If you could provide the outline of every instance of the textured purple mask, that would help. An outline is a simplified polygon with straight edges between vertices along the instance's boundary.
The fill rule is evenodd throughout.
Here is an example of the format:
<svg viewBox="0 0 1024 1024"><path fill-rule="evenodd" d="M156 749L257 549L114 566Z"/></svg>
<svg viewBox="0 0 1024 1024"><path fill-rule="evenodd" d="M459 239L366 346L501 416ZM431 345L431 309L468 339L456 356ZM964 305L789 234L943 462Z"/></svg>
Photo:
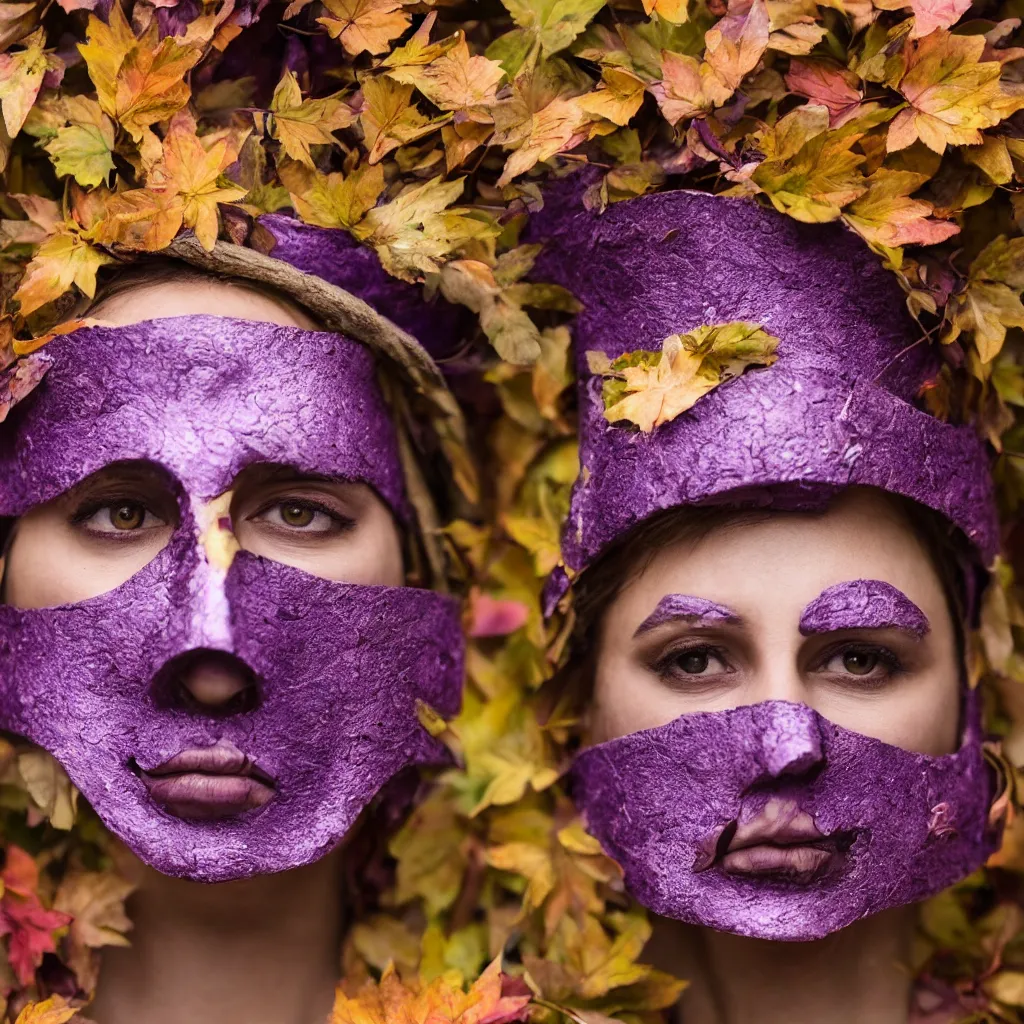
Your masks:
<svg viewBox="0 0 1024 1024"><path fill-rule="evenodd" d="M304 472L367 482L400 514L405 508L396 442L368 351L341 336L211 316L188 316L122 327L82 330L50 344L54 364L42 385L16 410L0 439L0 515L16 516L60 494L92 472L115 461L146 459L165 468L179 487L181 522L167 547L135 576L110 593L73 605L37 610L0 607L0 725L51 751L109 828L148 863L165 873L212 882L289 869L318 859L339 843L365 807L395 775L408 766L445 763L445 750L420 726L416 707L421 700L446 716L458 710L462 675L462 644L458 602L424 590L338 583L240 552L225 575L207 562L200 540L199 514L206 502L230 489L237 472L256 462L283 463ZM218 744L239 751L275 788L269 803L233 818L197 820L171 816L153 801L142 775L183 751ZM176 659L196 651L218 652L241 663L255 680L255 700L237 713L207 711L182 703L173 684Z"/></svg>
<svg viewBox="0 0 1024 1024"><path fill-rule="evenodd" d="M978 868L997 847L1001 830L987 823L991 783L983 756L976 695L968 694L963 744L957 753L939 757L913 753L841 728L805 706L775 700L722 712L687 714L664 726L622 737L588 749L577 756L572 771L575 796L592 832L624 869L627 887L640 903L662 916L762 939L806 941L820 938L872 913L927 898ZM805 845L804 862L783 872L759 861L755 835Z"/></svg>
<svg viewBox="0 0 1024 1024"><path fill-rule="evenodd" d="M986 451L971 429L944 424L914 405L921 387L938 373L937 357L907 313L897 280L855 235L835 225L805 225L750 202L691 192L668 192L617 203L598 217L554 190L529 239L546 243L535 276L565 284L585 305L574 327L579 377L581 468L562 545L567 568L577 574L613 541L659 509L724 501L819 509L835 491L850 485L874 486L932 507L964 531L988 565L998 549L998 532ZM604 420L600 378L588 372L586 354L594 349L614 358L633 350L658 350L666 337L702 326L739 320L757 322L780 340L774 365L748 372L698 400L692 409L649 434Z"/></svg>

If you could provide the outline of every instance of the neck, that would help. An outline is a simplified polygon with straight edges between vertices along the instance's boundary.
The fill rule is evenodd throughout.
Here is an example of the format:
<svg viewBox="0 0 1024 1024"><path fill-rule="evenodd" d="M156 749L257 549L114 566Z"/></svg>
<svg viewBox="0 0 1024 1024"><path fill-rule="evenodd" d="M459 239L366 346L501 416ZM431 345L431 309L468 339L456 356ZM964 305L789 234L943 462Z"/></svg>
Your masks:
<svg viewBox="0 0 1024 1024"><path fill-rule="evenodd" d="M341 867L337 853L308 866L279 874L214 885L170 878L137 864L139 886L128 905L133 924L131 947L105 949L97 995L88 1012L100 1024L183 1024L199 1020L215 1020L222 1024L321 1024L327 1018L340 968L340 946L343 925Z"/></svg>
<svg viewBox="0 0 1024 1024"><path fill-rule="evenodd" d="M871 916L821 940L795 943L753 939L657 918L650 948L655 965L691 981L682 996L676 1019L681 1024L841 1024L907 1024L912 992L912 976L908 966L916 919L915 908L906 906Z"/></svg>

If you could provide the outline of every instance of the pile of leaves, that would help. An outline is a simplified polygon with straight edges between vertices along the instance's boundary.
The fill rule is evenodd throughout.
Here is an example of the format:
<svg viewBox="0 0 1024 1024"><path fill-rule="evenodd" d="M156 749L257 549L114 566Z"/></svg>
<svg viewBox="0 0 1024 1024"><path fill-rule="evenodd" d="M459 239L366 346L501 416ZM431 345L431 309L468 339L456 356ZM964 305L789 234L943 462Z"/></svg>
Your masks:
<svg viewBox="0 0 1024 1024"><path fill-rule="evenodd" d="M941 341L947 364L925 396L937 417L974 422L994 447L1007 547L970 658L1011 761L1024 762L1024 616L1013 572L1024 573L1024 530L1015 527L1024 495L1024 38L1016 3L990 0L438 0L25 0L0 4L0 207L0 421L46 372L45 341L94 294L98 275L189 232L208 250L218 242L267 250L260 215L288 211L311 225L345 232L375 251L387 272L469 307L480 322L461 359L474 372L482 466L488 467L486 523L456 521L446 532L470 591L468 682L463 712L452 722L427 721L459 758L389 844L394 885L352 925L335 1020L420 1019L654 1022L684 985L642 963L650 924L623 894L619 872L584 830L561 784L577 710L548 692L572 631L571 608L545 623L540 590L559 560L559 535L576 472L569 294L529 277L538 248L519 243L526 222L543 204L543 183L587 165L597 172L585 195L593 210L658 189L684 187L754 197L803 222L841 221L870 245L901 282L923 338ZM61 1024L89 1001L101 946L126 941L125 885L113 871L108 838L55 764L41 752L9 745L0 752L0 814L6 852L0 905L1 981L9 1020ZM926 909L920 960L922 1013L940 1010L1024 1020L1024 945L1021 903L1024 833L1017 818L991 870L944 895ZM613 409L648 429L745 365L771 362L774 338L676 337L663 365L649 353L605 366Z"/></svg>

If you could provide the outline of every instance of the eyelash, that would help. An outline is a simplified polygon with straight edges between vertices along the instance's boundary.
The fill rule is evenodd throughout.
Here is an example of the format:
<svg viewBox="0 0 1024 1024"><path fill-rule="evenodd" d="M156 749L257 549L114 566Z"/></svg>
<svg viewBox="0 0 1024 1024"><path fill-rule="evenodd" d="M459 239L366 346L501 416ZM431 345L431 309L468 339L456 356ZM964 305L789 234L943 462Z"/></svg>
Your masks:
<svg viewBox="0 0 1024 1024"><path fill-rule="evenodd" d="M353 519L340 513L336 510L323 503L303 498L290 498L286 497L274 498L248 517L250 521L255 521L273 509L288 506L298 507L313 512L320 513L327 516L337 528L337 532L347 532L355 527L356 523ZM325 533L329 531L310 531L299 528L293 528L283 527L292 533L307 532L312 534Z"/></svg>

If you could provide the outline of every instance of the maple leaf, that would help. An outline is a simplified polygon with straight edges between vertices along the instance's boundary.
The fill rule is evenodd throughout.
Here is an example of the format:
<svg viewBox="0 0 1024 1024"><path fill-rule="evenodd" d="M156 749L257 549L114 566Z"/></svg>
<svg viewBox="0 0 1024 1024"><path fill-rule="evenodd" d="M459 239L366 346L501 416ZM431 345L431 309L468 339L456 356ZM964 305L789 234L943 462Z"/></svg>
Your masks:
<svg viewBox="0 0 1024 1024"><path fill-rule="evenodd" d="M807 97L812 104L823 105L829 110L829 127L840 127L859 113L864 95L860 78L854 73L823 60L793 60L785 77L786 86L790 91Z"/></svg>
<svg viewBox="0 0 1024 1024"><path fill-rule="evenodd" d="M530 39L535 39L540 43L542 56L546 57L566 48L583 32L587 25L604 5L605 0L501 0L517 25L526 32Z"/></svg>
<svg viewBox="0 0 1024 1024"><path fill-rule="evenodd" d="M18 135L38 95L47 72L63 69L63 62L45 50L45 32L43 28L39 28L21 42L24 48L18 52L0 54L0 107L7 133L12 139Z"/></svg>
<svg viewBox="0 0 1024 1024"><path fill-rule="evenodd" d="M493 126L489 124L482 124L467 120L462 122L453 122L442 127L442 140L445 149L446 169L450 172L463 164L478 148L486 143L493 133Z"/></svg>
<svg viewBox="0 0 1024 1024"><path fill-rule="evenodd" d="M982 36L957 36L945 31L935 31L924 39L908 42L906 54L907 70L897 86L910 105L898 113L888 129L887 147L890 152L904 149L919 139L933 151L942 154L947 145L979 145L983 140L980 129L994 126L1024 106L1024 97L1007 92L1000 80L1002 65L997 61L981 61L986 42Z"/></svg>
<svg viewBox="0 0 1024 1024"><path fill-rule="evenodd" d="M705 61L714 74L714 81L718 87L711 95L716 105L724 104L740 85L744 77L757 66L768 45L769 37L769 14L764 0L753 0L746 15L737 19L729 18L705 32Z"/></svg>
<svg viewBox="0 0 1024 1024"><path fill-rule="evenodd" d="M325 26L332 38L339 39L344 49L352 56L365 52L379 54L387 51L390 41L403 33L411 23L411 16L402 10L401 0L324 0L325 5L335 18L324 17L316 20Z"/></svg>
<svg viewBox="0 0 1024 1024"><path fill-rule="evenodd" d="M640 109L644 96L644 82L632 72L612 67L607 67L602 70L602 85L598 90L581 96L577 101L579 108L596 117L602 117L619 126L625 126Z"/></svg>
<svg viewBox="0 0 1024 1024"><path fill-rule="evenodd" d="M347 104L336 95L319 99L302 100L301 91L296 77L292 71L286 70L274 93L270 106L273 115L270 121L271 131L289 157L310 167L314 166L310 150L310 145L333 145L336 141L331 133L350 126L355 120L355 114ZM257 115L257 127L262 128L261 115Z"/></svg>
<svg viewBox="0 0 1024 1024"><path fill-rule="evenodd" d="M959 232L959 227L953 223L933 218L934 209L931 203L924 200L909 198L912 193L922 187L928 179L928 175L881 167L865 180L868 191L845 209L843 220L870 243L891 249L910 244L935 244L951 237Z"/></svg>
<svg viewBox="0 0 1024 1024"><path fill-rule="evenodd" d="M19 303L21 316L27 316L42 306L58 298L74 285L90 299L95 293L97 272L102 266L115 262L112 258L87 242L75 231L62 228L37 249L14 296Z"/></svg>
<svg viewBox="0 0 1024 1024"><path fill-rule="evenodd" d="M212 250L218 234L218 204L236 201L245 197L246 189L223 177L225 170L235 163L248 132L231 132L200 138L195 134L195 122L186 111L173 117L163 142L162 158L151 170L148 187L115 194L108 203L108 215L98 234L100 241L151 251L166 247L183 225L194 230L197 240L208 250Z"/></svg>
<svg viewBox="0 0 1024 1024"><path fill-rule="evenodd" d="M434 43L430 43L430 35L437 18L437 11L431 11L405 43L393 49L380 63L380 68L400 69L412 66L425 66L446 53L464 36L461 30Z"/></svg>
<svg viewBox="0 0 1024 1024"><path fill-rule="evenodd" d="M479 55L471 57L464 35L460 30L454 43L427 65L411 64L392 71L388 76L403 84L412 84L439 109L447 111L458 111L469 119L487 123L492 119L485 108L496 100L497 85L504 79L505 75L500 63Z"/></svg>
<svg viewBox="0 0 1024 1024"><path fill-rule="evenodd" d="M326 175L294 165L283 164L279 169L281 180L288 190L297 213L307 223L321 227L353 229L375 205L385 186L383 167L363 164L347 175L335 172Z"/></svg>
<svg viewBox="0 0 1024 1024"><path fill-rule="evenodd" d="M58 175L70 175L81 185L88 187L97 186L106 181L114 166L112 155L115 138L114 126L96 101L86 96L71 96L64 99L62 107L64 126L57 128L53 139L45 145Z"/></svg>
<svg viewBox="0 0 1024 1024"><path fill-rule="evenodd" d="M183 78L201 58L203 50L198 46L182 44L171 35L159 40L159 30L155 19L137 39L119 5L111 6L109 24L92 15L88 19L87 42L78 46L97 91L98 102L105 113L116 121L139 143L152 124L169 118L183 108L190 98L190 88Z"/></svg>
<svg viewBox="0 0 1024 1024"><path fill-rule="evenodd" d="M33 858L18 847L8 844L5 849L7 861L0 875L4 886L3 898L0 902L0 934L7 937L8 959L21 985L25 986L33 981L36 969L42 962L44 954L56 951L56 945L53 933L70 923L70 916L61 912L44 909L38 898L38 869Z"/></svg>
<svg viewBox="0 0 1024 1024"><path fill-rule="evenodd" d="M951 28L971 6L972 0L910 0L910 6L914 14L914 23L908 38L915 39L924 37L939 29Z"/></svg>
<svg viewBox="0 0 1024 1024"><path fill-rule="evenodd" d="M754 167L749 180L751 186L767 195L776 209L804 222L826 222L838 218L843 207L865 193L866 186L859 168L866 158L852 149L861 136L846 130L832 131L828 130L829 114L825 107L808 104L797 108L762 133L758 143L766 159Z"/></svg>
<svg viewBox="0 0 1024 1024"><path fill-rule="evenodd" d="M717 93L717 84L711 84L714 74L710 66L689 55L664 50L662 56L661 81L653 84L650 88L665 119L673 126L685 119L701 116L712 110L715 105L710 93Z"/></svg>
<svg viewBox="0 0 1024 1024"><path fill-rule="evenodd" d="M18 1015L15 1024L65 1024L78 1014L77 1009L70 1007L64 998L59 995L55 995L41 1002L33 1002L26 1005Z"/></svg>
<svg viewBox="0 0 1024 1024"><path fill-rule="evenodd" d="M1024 288L1024 239L999 236L987 245L971 264L966 289L951 300L947 312L951 325L943 340L949 342L956 340L963 331L971 331L982 363L990 363L1002 350L1008 327L1024 327L1024 305L1021 300L1021 293Z"/></svg>
<svg viewBox="0 0 1024 1024"><path fill-rule="evenodd" d="M365 106L360 116L360 122L364 133L369 163L375 164L391 151L418 139L446 123L452 115L430 118L423 115L412 101L413 87L392 81L388 76L363 79L362 90Z"/></svg>
<svg viewBox="0 0 1024 1024"><path fill-rule="evenodd" d="M112 872L92 872L73 870L62 879L54 898L54 909L66 913L71 919L67 939L67 963L74 970L82 989L91 990L97 981L97 967L91 951L106 946L129 946L125 933L133 927L125 911L125 901L134 886Z"/></svg>
<svg viewBox="0 0 1024 1024"><path fill-rule="evenodd" d="M613 361L598 353L588 354L591 371L607 378L604 387L605 418L610 422L627 420L646 432L674 419L693 406L700 397L753 366L770 366L774 361L778 339L766 333L760 325L745 321L700 327L687 334L677 334L665 339L660 352L640 351L624 355Z"/></svg>

